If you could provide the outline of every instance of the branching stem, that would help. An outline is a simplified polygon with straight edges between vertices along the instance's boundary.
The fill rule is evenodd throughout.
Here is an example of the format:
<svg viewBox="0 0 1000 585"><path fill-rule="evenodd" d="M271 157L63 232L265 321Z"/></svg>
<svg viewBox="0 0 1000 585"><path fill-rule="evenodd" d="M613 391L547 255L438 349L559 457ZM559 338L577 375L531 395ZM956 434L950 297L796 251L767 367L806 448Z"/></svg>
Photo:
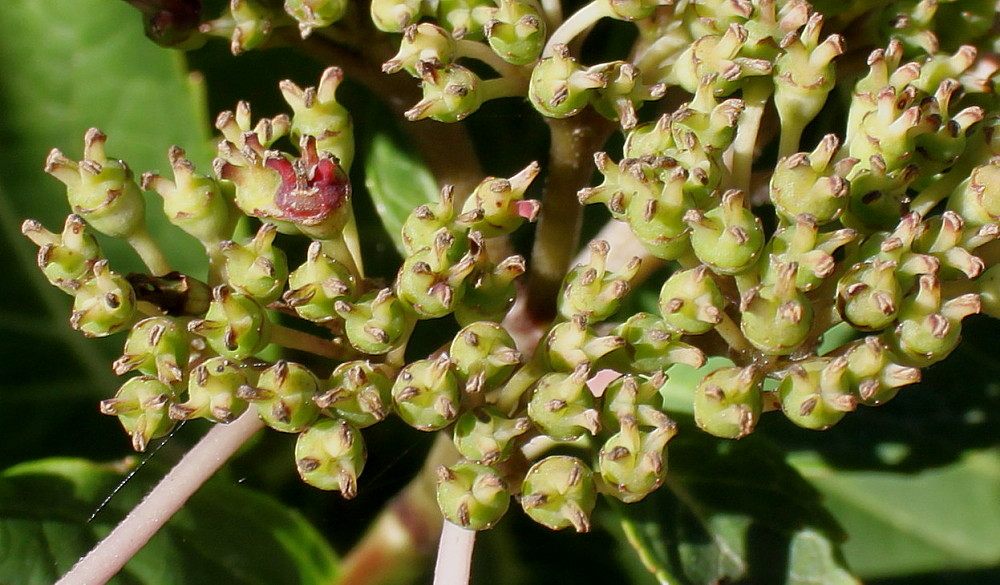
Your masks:
<svg viewBox="0 0 1000 585"><path fill-rule="evenodd" d="M573 39L582 34L602 18L608 15L604 4L597 0L594 0L577 11L568 18L552 33L545 46L542 53L543 58L552 56L554 52L554 46L558 44L568 45Z"/></svg>
<svg viewBox="0 0 1000 585"><path fill-rule="evenodd" d="M155 276L162 276L171 272L171 267L169 262L159 246L146 229L141 229L128 238L127 242L139 256L150 271Z"/></svg>

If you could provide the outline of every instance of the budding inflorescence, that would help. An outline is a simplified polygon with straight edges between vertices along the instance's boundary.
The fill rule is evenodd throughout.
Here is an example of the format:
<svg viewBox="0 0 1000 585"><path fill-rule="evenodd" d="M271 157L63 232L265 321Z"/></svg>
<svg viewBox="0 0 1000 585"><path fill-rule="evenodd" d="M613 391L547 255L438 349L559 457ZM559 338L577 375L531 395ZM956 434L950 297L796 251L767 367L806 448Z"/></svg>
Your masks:
<svg viewBox="0 0 1000 585"><path fill-rule="evenodd" d="M291 113L254 121L247 101L216 118L220 138L212 174L200 174L178 146L168 151L172 179L150 171L137 182L127 164L105 153L106 135L90 129L79 162L53 149L45 170L65 184L72 213L58 234L29 219L21 230L39 247L38 264L48 281L74 298L70 326L93 338L128 331L115 373L134 374L100 410L118 417L140 452L179 421L200 417L226 424L249 409L277 431L296 434L295 465L305 483L354 497L366 462L365 430L393 415L417 430L448 432L459 455L435 470L439 507L448 521L473 531L493 527L514 502L544 527L588 532L598 493L627 503L641 500L667 482L669 444L685 423L665 405L664 388L678 367L698 368L701 380L690 389L694 424L718 438L741 439L773 410L804 429L828 429L857 408L885 403L957 347L964 317L981 312L1000 317L1000 141L990 62L956 41L935 2L904 2L875 8L856 1L833 22L804 2L656 2L644 0L593 0L565 19L547 2L372 0L368 16L342 0L232 1L224 16L197 24L186 12L173 30L151 29L165 45L225 36L236 53L264 45L290 28L302 43L350 44L365 17L380 46L372 52L384 74L416 78L420 95L416 104L391 106L408 120L463 121L490 100L516 96L568 135L574 152L599 117L615 123L623 139L544 163L524 161L522 170L457 189L446 185L437 200L416 206L401 226L402 264L388 279L366 276L356 235L351 168L355 153L354 122L336 96L347 70L328 67L315 89L280 83ZM526 223L580 211L559 209L575 194L580 203L605 206L612 225L567 269L561 284L540 300L533 282L521 288L517 278L553 254L540 243L532 260L513 253L505 238ZM168 220L202 243L211 262L205 278L175 273L146 228L143 189L160 194ZM588 64L577 39L604 17L639 31L629 59ZM146 263L148 274L119 275L103 255L97 235L126 240ZM852 47L841 33L863 11L869 29L883 28L879 46ZM452 327L452 340L434 349L409 344L423 320ZM993 15L969 8L969 43L988 38ZM854 332L839 347L819 347L837 324ZM561 201L554 210L529 196L549 173L544 199ZM567 188L564 168L575 165L582 179ZM571 454L545 454L540 445L565 445ZM291 235L309 239L302 247L285 246ZM588 185L592 158L599 180ZM867 71L850 72L866 55Z"/></svg>

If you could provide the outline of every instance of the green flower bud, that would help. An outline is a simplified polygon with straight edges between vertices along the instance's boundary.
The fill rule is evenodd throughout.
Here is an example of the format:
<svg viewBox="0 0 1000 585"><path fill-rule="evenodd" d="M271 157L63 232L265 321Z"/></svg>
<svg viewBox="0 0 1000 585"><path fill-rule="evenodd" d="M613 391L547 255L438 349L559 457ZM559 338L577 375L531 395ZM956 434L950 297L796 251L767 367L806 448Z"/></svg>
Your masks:
<svg viewBox="0 0 1000 585"><path fill-rule="evenodd" d="M926 254L937 258L940 264L942 278L958 277L959 273L970 279L978 277L986 268L982 259L974 255L962 246L966 231L964 219L953 211L946 211L942 214L931 217L920 224L920 229L913 242L913 252L920 254Z"/></svg>
<svg viewBox="0 0 1000 585"><path fill-rule="evenodd" d="M921 381L921 371L917 368L895 364L896 357L892 355L885 344L879 337L869 336L852 344L845 354L848 362L848 376L852 389L858 396L863 404L874 406L882 404L892 399L897 393L900 387Z"/></svg>
<svg viewBox="0 0 1000 585"><path fill-rule="evenodd" d="M295 447L296 466L300 476L306 483L323 490L339 490L345 499L352 499L357 494L357 479L363 470L366 462L367 453L362 434L345 420L322 418L299 435Z"/></svg>
<svg viewBox="0 0 1000 585"><path fill-rule="evenodd" d="M238 397L254 404L261 419L270 427L281 432L296 433L301 432L319 417L319 407L313 400L320 390L320 382L306 366L284 360L280 360L272 366L262 371L256 383L240 386L237 391Z"/></svg>
<svg viewBox="0 0 1000 585"><path fill-rule="evenodd" d="M512 233L526 221L534 221L542 207L539 201L523 199L526 190L537 175L540 169L538 162L533 162L509 179L489 177L481 182L466 201L463 208L463 214L458 221L488 238Z"/></svg>
<svg viewBox="0 0 1000 585"><path fill-rule="evenodd" d="M710 330L721 321L725 302L722 294L705 265L696 268L673 273L662 286L659 297L659 308L664 321L671 329L685 334L698 335Z"/></svg>
<svg viewBox="0 0 1000 585"><path fill-rule="evenodd" d="M761 387L761 371L753 365L744 368L734 367L720 368L706 375L699 383L695 391L694 410L695 419L699 427L709 433L721 438L738 439L748 435L753 431L763 410L763 401Z"/></svg>
<svg viewBox="0 0 1000 585"><path fill-rule="evenodd" d="M470 275L476 266L475 255L480 253L479 245L471 245L468 253L456 263L450 261L451 252L457 247L453 236L447 231L441 230L435 240L432 248L422 250L407 258L400 269L396 281L396 293L400 300L411 306L418 318L425 319L439 318L450 314L462 300L465 291L464 282Z"/></svg>
<svg viewBox="0 0 1000 585"><path fill-rule="evenodd" d="M553 54L543 59L533 68L528 95L534 108L545 116L555 118L567 118L578 114L589 102L596 89L607 86L608 80L602 73L584 69L571 56L567 46L560 44L552 46Z"/></svg>
<svg viewBox="0 0 1000 585"><path fill-rule="evenodd" d="M498 7L493 16L484 26L484 32L489 44L496 54L506 61L515 65L527 65L536 61L540 56L546 40L546 28L545 21L536 4L523 0L498 0Z"/></svg>
<svg viewBox="0 0 1000 585"><path fill-rule="evenodd" d="M638 123L637 111L645 101L652 101L662 98L666 90L666 85L662 83L648 85L644 84L638 69L630 63L622 61L616 61L590 67L587 71L596 73L607 80L606 84L596 89L592 99L592 104L601 115L611 120L618 120L623 129L631 129ZM624 0L633 3L642 0ZM606 0L613 2L621 0Z"/></svg>
<svg viewBox="0 0 1000 585"><path fill-rule="evenodd" d="M228 239L220 244L220 250L225 259L224 269L226 282L234 289L255 299L264 305L274 301L280 296L288 275L288 268L284 252L272 244L278 231L274 224L264 223L251 241L243 246Z"/></svg>
<svg viewBox="0 0 1000 585"><path fill-rule="evenodd" d="M441 466L437 467L437 501L443 516L451 523L469 530L483 530L491 528L507 511L511 497L505 480L495 469L481 464L469 462L460 462L450 467Z"/></svg>
<svg viewBox="0 0 1000 585"><path fill-rule="evenodd" d="M416 67L422 83L423 99L404 113L406 118L412 121L429 118L442 122L450 123L460 121L478 109L485 98L480 91L481 79L470 70L456 63L450 63L439 66L426 62L417 62Z"/></svg>
<svg viewBox="0 0 1000 585"><path fill-rule="evenodd" d="M559 304L559 313L567 319L576 314L583 314L595 321L604 320L618 310L622 300L631 290L630 281L637 275L641 260L635 256L617 274L609 272L606 268L607 257L610 252L610 246L605 240L596 240L590 243L591 256L588 264L575 266L565 277Z"/></svg>
<svg viewBox="0 0 1000 585"><path fill-rule="evenodd" d="M878 331L888 326L896 319L903 293L895 274L897 262L877 260L856 264L838 282L837 305L841 316L855 328L865 331Z"/></svg>
<svg viewBox="0 0 1000 585"><path fill-rule="evenodd" d="M794 262L799 266L796 277L796 287L805 292L816 289L836 268L836 262L833 255L838 248L854 240L858 234L852 229L843 229L821 233L814 217L807 214L796 216L794 225L778 228L764 250L768 257L774 257L776 262L763 263L761 267L761 283L766 284L775 284L779 266Z"/></svg>
<svg viewBox="0 0 1000 585"><path fill-rule="evenodd" d="M908 210L910 200L907 189L920 174L919 167L910 164L894 170L889 170L882 156L875 154L869 160L866 166L856 165L848 178L850 185L850 193L847 206L840 220L845 226L867 232L883 229L892 229L900 219Z"/></svg>
<svg viewBox="0 0 1000 585"><path fill-rule="evenodd" d="M715 75L714 92L717 97L731 94L742 85L742 80L751 76L771 75L773 65L766 60L738 56L748 39L747 29L733 22L722 35L711 34L703 36L687 47L679 56L667 79L668 83L679 85L688 92L695 93L704 76Z"/></svg>
<svg viewBox="0 0 1000 585"><path fill-rule="evenodd" d="M347 267L325 253L321 242L315 241L308 248L306 262L288 275L289 290L284 293L283 299L300 316L308 320L319 323L330 321L336 318L334 306L338 300L352 300L356 290L356 282L354 276Z"/></svg>
<svg viewBox="0 0 1000 585"><path fill-rule="evenodd" d="M761 351L770 355L787 355L793 352L806 338L811 328L813 313L811 301L795 287L798 266L794 263L779 266L775 284L752 287L741 298L740 304L741 316L740 328L744 335L751 344Z"/></svg>
<svg viewBox="0 0 1000 585"><path fill-rule="evenodd" d="M724 194L720 206L705 213L692 209L685 213L684 220L691 229L690 240L695 253L701 261L718 274L737 274L746 270L754 264L759 256L765 240L760 219L744 206L744 196L741 191L731 190Z"/></svg>
<svg viewBox="0 0 1000 585"><path fill-rule="evenodd" d="M151 440L166 435L173 427L174 421L167 417L168 406L175 397L175 392L172 387L157 379L149 376L139 376L130 379L124 383L113 398L101 401L100 406L101 413L117 416L124 429L131 437L134 450L143 453Z"/></svg>
<svg viewBox="0 0 1000 585"><path fill-rule="evenodd" d="M641 312L633 315L611 332L627 342L624 347L611 354L602 361L617 371L631 371L649 374L661 372L674 364L682 363L697 368L705 363L705 355L700 349L679 340L679 336L659 316Z"/></svg>
<svg viewBox="0 0 1000 585"><path fill-rule="evenodd" d="M483 39L483 28L485 24L496 10L496 6L493 0L440 0L437 4L437 20L449 30L456 39L466 39L472 41L478 41Z"/></svg>
<svg viewBox="0 0 1000 585"><path fill-rule="evenodd" d="M359 428L365 428L383 420L388 414L390 404L392 382L380 366L366 361L343 362L336 367L326 385L327 390L315 397L315 403L321 408Z"/></svg>
<svg viewBox="0 0 1000 585"><path fill-rule="evenodd" d="M467 459L486 465L492 465L509 458L515 444L514 440L528 431L531 425L529 419L524 417L511 419L495 408L480 406L466 412L459 417L455 425L453 441L460 454Z"/></svg>
<svg viewBox="0 0 1000 585"><path fill-rule="evenodd" d="M666 375L661 372L657 372L647 380L631 375L619 376L604 389L602 425L607 430L619 430L622 424L637 425L641 428L663 428L673 426L673 421L663 413L663 399L660 393L660 389L666 381Z"/></svg>
<svg viewBox="0 0 1000 585"><path fill-rule="evenodd" d="M611 495L626 503L633 503L641 500L661 486L667 472L667 459L666 446L669 440L677 434L676 425L672 423L646 431L641 430L635 420L629 417L623 417L620 421L620 430L605 441L601 448L598 459L600 472Z"/></svg>
<svg viewBox="0 0 1000 585"><path fill-rule="evenodd" d="M187 402L170 404L169 417L176 420L188 420L196 418L206 418L214 422L228 423L234 420L246 410L248 405L238 394L239 388L248 384L248 369L245 365L220 356L207 359L191 371L188 383Z"/></svg>
<svg viewBox="0 0 1000 585"><path fill-rule="evenodd" d="M671 122L670 128L676 144L685 145L691 142L690 134L708 151L722 151L729 147L735 136L735 131L745 106L741 99L730 99L719 103L714 95L714 88L718 75L712 74L702 78L691 101L682 105L670 116Z"/></svg>
<svg viewBox="0 0 1000 585"><path fill-rule="evenodd" d="M235 156L244 155L237 161L247 163L260 164L259 158L263 158L265 151L273 146L275 142L289 133L291 126L290 118L284 114L269 118L260 119L257 124L253 125L251 108L249 102L239 100L234 111L224 111L216 119L215 126L222 134L224 139L219 145L220 153Z"/></svg>
<svg viewBox="0 0 1000 585"><path fill-rule="evenodd" d="M505 259L495 266L478 268L466 279L464 301L455 308L455 318L463 326L479 321L502 321L513 304L516 296L514 280L526 272L526 262L522 256L512 256Z"/></svg>
<svg viewBox="0 0 1000 585"><path fill-rule="evenodd" d="M936 275L927 274L919 276L917 292L903 300L896 327L886 332L889 345L899 354L905 365L923 367L944 359L957 345L960 339L961 321L964 317L979 312L981 308L979 296L973 293L967 294L942 302L940 281Z"/></svg>
<svg viewBox="0 0 1000 585"><path fill-rule="evenodd" d="M373 23L380 31L391 33L401 33L411 24L417 22L422 15L422 4L420 0L372 0L370 8L370 15Z"/></svg>
<svg viewBox="0 0 1000 585"><path fill-rule="evenodd" d="M816 430L825 430L840 421L846 413L855 410L858 400L850 391L847 374L848 361L842 357L837 359L821 358L810 358L793 365L777 389L783 412L792 422L801 427Z"/></svg>
<svg viewBox="0 0 1000 585"><path fill-rule="evenodd" d="M188 360L190 336L185 327L175 319L168 317L155 316L144 319L133 326L125 342L123 355L112 364L112 368L117 375L123 375L130 371L137 370L145 375L157 377L168 384L180 382L184 375Z"/></svg>
<svg viewBox="0 0 1000 585"><path fill-rule="evenodd" d="M232 235L237 219L229 188L212 177L196 173L193 163L185 158L185 151L173 145L168 154L174 177L173 181L152 172L143 173L141 180L142 189L156 191L163 199L165 213L169 221L200 241L207 247L213 246Z"/></svg>
<svg viewBox="0 0 1000 585"><path fill-rule="evenodd" d="M346 13L350 3L345 0L285 0L284 7L286 12L298 21L302 38L307 38L314 29L324 28L342 19Z"/></svg>
<svg viewBox="0 0 1000 585"><path fill-rule="evenodd" d="M712 150L713 140L721 140L712 136L710 132L706 134L708 147L701 143L700 136L705 132L691 130L692 126L698 126L697 115L692 118L690 126L680 116L687 115L683 107L673 115L662 115L656 122L639 125L627 134L623 150L625 157L644 158L665 158L665 162L659 166L667 170L677 165L687 173L683 192L694 199L694 204L685 208L706 207L718 200L715 191L719 186L724 172L719 150ZM661 181L668 181L660 172Z"/></svg>
<svg viewBox="0 0 1000 585"><path fill-rule="evenodd" d="M458 417L461 397L461 391L457 377L451 368L451 361L447 354L442 354L436 359L418 360L404 367L394 382L392 389L392 398L395 409L404 422L422 431L432 431L441 429L449 425Z"/></svg>
<svg viewBox="0 0 1000 585"><path fill-rule="evenodd" d="M845 52L844 38L838 34L830 35L820 43L819 39L823 16L817 12L811 15L807 24L800 33L791 32L781 40L780 46L783 50L774 61L774 102L782 124L782 132L794 132L796 140L801 131L821 110L829 93L835 87L836 75L832 60Z"/></svg>
<svg viewBox="0 0 1000 585"><path fill-rule="evenodd" d="M661 3L657 0L601 0L601 4L605 12L609 17L620 20L629 21L634 21L648 18L653 15L656 9Z"/></svg>
<svg viewBox="0 0 1000 585"><path fill-rule="evenodd" d="M107 261L102 259L94 263L92 270L93 276L82 283L76 291L70 322L71 327L89 337L104 337L123 330L132 324L136 311L136 298L135 291L125 278L109 269Z"/></svg>
<svg viewBox="0 0 1000 585"><path fill-rule="evenodd" d="M387 353L402 341L402 337L407 330L407 320L403 304L392 293L391 289L384 289L364 295L355 303L341 300L334 301L334 309L345 321L345 332L351 345L360 352L371 355L381 355Z"/></svg>
<svg viewBox="0 0 1000 585"><path fill-rule="evenodd" d="M304 136L311 136L316 139L316 150L329 152L337 158L343 168L349 169L354 157L354 143L353 124L350 114L336 99L337 90L343 80L343 71L337 67L328 67L323 71L318 87L303 89L288 80L282 81L279 86L285 100L293 110L290 128L291 138L300 144ZM342 3L347 4L341 0L311 0L317 2Z"/></svg>
<svg viewBox="0 0 1000 585"><path fill-rule="evenodd" d="M204 318L192 320L188 325L189 331L205 338L210 347L217 353L234 360L242 360L252 356L265 348L269 341L271 324L264 309L257 300L223 285L213 288L213 300Z"/></svg>
<svg viewBox="0 0 1000 585"><path fill-rule="evenodd" d="M174 316L188 316L203 315L209 308L212 298L212 290L204 283L187 275L177 272L171 272L164 275L156 276L139 273L131 273L125 278L132 286L138 301L152 304L167 315Z"/></svg>
<svg viewBox="0 0 1000 585"><path fill-rule="evenodd" d="M514 368L521 363L521 354L516 349L513 339L500 324L488 322L477 322L464 327L455 337L450 346L449 353L451 357L454 370L465 387L465 391L475 393L495 388L507 380L513 374Z"/></svg>
<svg viewBox="0 0 1000 585"><path fill-rule="evenodd" d="M261 47L269 38L274 27L280 24L283 13L259 0L230 0L229 14L201 25L200 30L205 33L217 36L228 36L230 40L230 49L233 55L239 55L246 51Z"/></svg>
<svg viewBox="0 0 1000 585"><path fill-rule="evenodd" d="M596 166L604 178L600 186L584 188L578 192L578 198L581 204L604 203L615 219L626 221L630 219L626 214L634 198L638 197L643 200L657 198L664 189L659 177L661 171L675 166L676 162L669 158L649 156L638 158L626 158L615 165L606 152L597 152L594 157Z"/></svg>
<svg viewBox="0 0 1000 585"><path fill-rule="evenodd" d="M107 158L105 151L106 135L96 128L90 128L85 135L83 159L79 162L68 159L59 149L52 149L46 160L45 171L64 183L67 188L67 197L74 213L82 217L97 231L111 237L127 239L145 231L145 206L141 190L134 180L132 170L122 161Z"/></svg>
<svg viewBox="0 0 1000 585"><path fill-rule="evenodd" d="M414 77L420 77L417 67L419 63L423 62L434 67L442 67L455 61L455 40L447 30L435 24L427 22L412 24L404 28L399 50L396 55L382 65L382 71L390 75L404 69Z"/></svg>
<svg viewBox="0 0 1000 585"><path fill-rule="evenodd" d="M592 472L588 466L578 458L569 456L549 456L535 463L527 472L522 485L520 498L522 506L527 515L540 524L554 530L560 530L571 526L578 532L587 532L591 529L590 515L596 503L597 494Z"/></svg>
<svg viewBox="0 0 1000 585"><path fill-rule="evenodd" d="M952 194L947 200L948 209L956 212L969 224L973 226L979 226L1000 220L1000 158L994 157L988 162L974 168L969 176Z"/></svg>
<svg viewBox="0 0 1000 585"><path fill-rule="evenodd" d="M662 188L658 194L637 191L629 200L625 218L633 233L650 253L661 259L670 260L678 258L690 249L688 237L689 229L683 220L684 212L694 206L691 198L685 194L684 189L689 174L682 168L678 167L668 174L662 172L660 176L664 181Z"/></svg>
<svg viewBox="0 0 1000 585"><path fill-rule="evenodd" d="M96 238L86 230L86 224L80 216L71 213L66 219L62 233L57 235L44 228L40 222L30 219L23 222L21 229L22 233L38 246L37 264L50 283L69 294L74 294L80 285L80 281L85 280L89 277L93 264L102 258L102 253Z"/></svg>
<svg viewBox="0 0 1000 585"><path fill-rule="evenodd" d="M581 364L571 374L561 373L546 374L537 383L532 391L527 410L529 418L547 435L556 441L567 441L577 439L585 433L596 435L600 430L600 414L594 407L595 401L586 383L589 377L589 365Z"/></svg>
<svg viewBox="0 0 1000 585"><path fill-rule="evenodd" d="M573 316L570 321L557 324L551 329L544 342L546 355L549 363L553 370L567 372L572 371L583 365L588 365L614 350L624 347L626 342L623 338L616 336L597 336L588 326L586 316L578 314Z"/></svg>
<svg viewBox="0 0 1000 585"><path fill-rule="evenodd" d="M461 246L466 243L465 236L466 229L455 225L456 213L454 199L453 187L449 185L441 189L438 202L417 206L408 216L401 229L401 239L407 255L412 255L422 250L431 248L442 231L451 235L456 246L451 250L450 259L457 260L466 250Z"/></svg>
<svg viewBox="0 0 1000 585"><path fill-rule="evenodd" d="M779 160L770 181L770 197L778 212L788 221L793 221L801 214L809 214L821 225L833 221L839 217L848 202L847 197L850 192L849 184L844 178L849 170L857 163L856 159L843 159L831 165L832 158L839 150L839 141L835 134L827 134L812 153L797 153Z"/></svg>

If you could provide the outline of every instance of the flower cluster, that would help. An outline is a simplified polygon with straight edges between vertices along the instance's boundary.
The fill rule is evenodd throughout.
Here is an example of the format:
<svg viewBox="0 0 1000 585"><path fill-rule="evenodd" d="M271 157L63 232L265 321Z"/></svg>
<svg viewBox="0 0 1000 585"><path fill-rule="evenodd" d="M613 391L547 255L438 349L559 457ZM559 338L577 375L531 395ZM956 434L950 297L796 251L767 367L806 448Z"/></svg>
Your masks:
<svg viewBox="0 0 1000 585"><path fill-rule="evenodd" d="M547 119L570 120L587 110L618 124L624 139L621 154L593 153L599 184L574 186L579 203L606 206L617 238L591 241L587 258L568 270L536 348L522 338L511 310L530 259L491 253L490 247L539 215L542 203L525 197L543 166L532 162L510 178L486 178L469 194L443 188L438 201L415 207L401 230L405 258L391 284L366 277L356 234L349 169L355 152L352 120L335 95L344 73L331 66L315 88L280 85L293 114L254 121L247 102L217 117L218 155L211 175L199 174L177 146L168 153L173 179L148 172L137 181L125 163L107 157L101 132L90 130L80 162L53 150L45 170L67 185L72 214L58 235L29 220L23 230L39 247L38 264L51 283L74 297L71 326L92 337L128 332L115 372L135 373L100 410L118 416L138 451L182 420L202 417L225 424L251 408L276 431L298 434L295 462L304 482L353 497L367 458L363 430L393 414L417 430L449 432L461 459L438 469L438 503L447 520L473 530L493 527L515 499L532 519L552 529L588 530L599 492L627 503L640 500L664 484L677 415L664 407L665 381L680 368L700 368L701 379L691 391L694 422L711 435L735 440L752 433L764 413L778 410L799 427L826 430L859 406L882 404L957 347L964 317L981 312L1000 318L1000 144L992 62L968 44L990 34L993 15L981 2L899 2L868 9L865 2L593 0L565 19L549 4L523 0L372 0L368 16L374 37L399 46L381 70L418 78L423 98L404 112L409 120L462 121L488 100L517 96ZM340 0L233 0L223 17L200 22L199 3L145 3L151 37L172 46L224 35L236 53L262 46L286 28L337 43L342 19L357 19L357 6ZM203 244L211 264L206 279L173 272L145 229L142 189L158 192L169 220ZM638 35L627 60L584 65L575 40L604 17L632 24ZM120 275L109 266L92 231L129 242L146 263L149 274ZM437 348L407 348L420 320L457 322L451 344ZM302 235L311 241L304 263L290 266L277 234ZM623 315L623 302L639 287L659 293L654 308ZM270 344L316 354L315 365L261 357ZM615 249L621 241L636 241L639 256L622 259ZM663 282L650 282L648 265L668 266ZM255 218L255 235L235 229L240 217ZM291 316L312 323L315 335L286 324ZM282 137L299 146L295 153L274 148ZM861 16L874 25L854 31ZM963 34L952 31L960 10Z"/></svg>

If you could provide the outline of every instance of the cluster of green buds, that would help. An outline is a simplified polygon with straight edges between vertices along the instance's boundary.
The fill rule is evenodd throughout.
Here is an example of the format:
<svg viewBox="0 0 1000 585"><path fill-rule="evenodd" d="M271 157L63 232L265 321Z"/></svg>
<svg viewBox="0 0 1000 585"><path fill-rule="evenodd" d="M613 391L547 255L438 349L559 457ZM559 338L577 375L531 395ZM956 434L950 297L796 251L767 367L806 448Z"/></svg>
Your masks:
<svg viewBox="0 0 1000 585"><path fill-rule="evenodd" d="M104 134L90 130L80 162L53 150L45 169L66 185L72 211L60 235L29 219L22 231L39 246L38 264L51 283L74 297L71 326L92 337L128 332L116 374L136 373L100 409L118 417L139 451L180 421L200 417L225 424L249 409L276 431L297 434L296 467L304 482L353 498L367 457L363 430L393 415L418 431L448 433L457 459L437 469L438 502L445 519L469 530L492 528L515 503L544 527L588 531L598 494L632 504L662 487L668 475L668 444L689 418L705 432L732 441L753 433L763 415L778 411L803 429L826 430L859 407L882 405L957 347L964 317L981 312L1000 318L1000 109L993 86L996 69L947 27L959 14L969 41L998 42L983 2L911 0L872 7L860 0L841 2L592 0L564 19L558 3L523 0L373 0L366 16L344 0L234 0L216 20L142 3L152 37L172 46L223 35L236 53L259 47L291 28L302 43L347 44L370 32L385 74L407 73L419 81L422 98L404 117L459 123L493 98L521 97L543 116L571 126L586 109L620 127L621 155L593 152L599 183L572 185L580 204L601 204L610 214L609 238L591 241L588 256L567 270L545 323L520 323L511 311L530 261L494 245L544 212L527 194L544 165L532 162L511 177L488 177L466 194L444 186L437 200L414 208L401 227L403 261L391 282L365 276L352 208L353 124L335 95L345 73L330 66L314 89L280 84L292 113L254 121L246 101L215 120L221 136L212 175L199 174L178 147L168 151L173 180L148 172L137 182L126 164L106 156ZM162 195L167 218L206 247L210 268L205 278L175 273L145 228L143 189ZM583 65L580 38L605 17L636 29L630 59ZM148 274L120 275L111 269L91 231L130 243L148 267ZM446 322L458 332L440 348L410 348L412 333L424 321ZM669 379L685 369L699 372L687 412L672 410ZM281 246L286 235L309 239L305 260L295 267ZM843 35L864 13L867 25L853 47ZM642 311L627 312L637 290L649 293ZM282 347L313 354L299 363L279 354Z"/></svg>

